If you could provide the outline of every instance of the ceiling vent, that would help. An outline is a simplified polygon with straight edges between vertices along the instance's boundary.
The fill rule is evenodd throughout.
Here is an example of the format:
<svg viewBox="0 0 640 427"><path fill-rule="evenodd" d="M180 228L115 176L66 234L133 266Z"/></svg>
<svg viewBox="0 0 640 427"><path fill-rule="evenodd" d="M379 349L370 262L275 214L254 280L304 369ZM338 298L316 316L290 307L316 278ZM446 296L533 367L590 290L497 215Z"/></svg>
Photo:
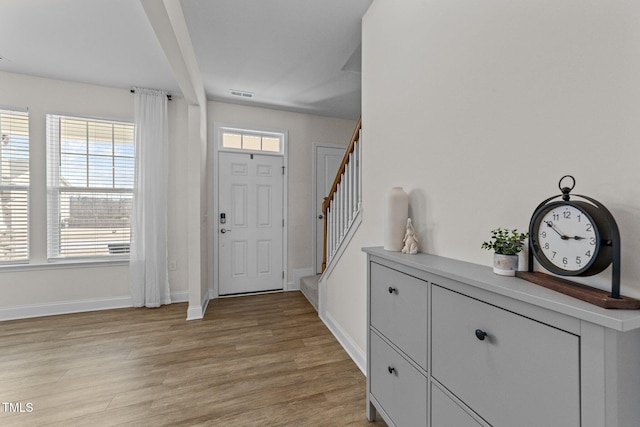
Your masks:
<svg viewBox="0 0 640 427"><path fill-rule="evenodd" d="M231 89L230 91L231 95L244 98L253 98L254 94L255 93L244 91Z"/></svg>

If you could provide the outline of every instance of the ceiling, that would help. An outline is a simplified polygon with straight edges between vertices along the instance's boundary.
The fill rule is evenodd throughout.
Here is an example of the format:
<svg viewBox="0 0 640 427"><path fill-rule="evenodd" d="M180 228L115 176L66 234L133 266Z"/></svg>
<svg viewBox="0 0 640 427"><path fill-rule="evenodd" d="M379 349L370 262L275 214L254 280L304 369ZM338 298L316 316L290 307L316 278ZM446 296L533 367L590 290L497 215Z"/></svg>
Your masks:
<svg viewBox="0 0 640 427"><path fill-rule="evenodd" d="M164 0L180 9L186 32L171 30L178 43L195 53L197 79L190 79L203 85L208 99L356 120L360 113L360 67L361 19L373 0ZM175 51L163 48L157 36L159 28L151 26L153 19L140 1L124 0L2 0L0 10L0 70L37 76L122 88L138 86L167 90L174 95L182 95L180 81L174 73Z"/></svg>

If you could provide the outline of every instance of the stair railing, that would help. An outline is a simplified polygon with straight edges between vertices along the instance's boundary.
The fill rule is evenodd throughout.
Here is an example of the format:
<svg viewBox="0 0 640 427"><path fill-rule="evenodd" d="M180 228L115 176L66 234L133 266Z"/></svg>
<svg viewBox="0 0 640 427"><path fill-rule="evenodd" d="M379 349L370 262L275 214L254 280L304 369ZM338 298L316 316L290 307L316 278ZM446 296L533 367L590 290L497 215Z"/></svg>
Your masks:
<svg viewBox="0 0 640 427"><path fill-rule="evenodd" d="M323 200L324 236L322 272L324 272L328 263L332 260L361 208L361 177L360 170L362 121L359 119L329 193Z"/></svg>

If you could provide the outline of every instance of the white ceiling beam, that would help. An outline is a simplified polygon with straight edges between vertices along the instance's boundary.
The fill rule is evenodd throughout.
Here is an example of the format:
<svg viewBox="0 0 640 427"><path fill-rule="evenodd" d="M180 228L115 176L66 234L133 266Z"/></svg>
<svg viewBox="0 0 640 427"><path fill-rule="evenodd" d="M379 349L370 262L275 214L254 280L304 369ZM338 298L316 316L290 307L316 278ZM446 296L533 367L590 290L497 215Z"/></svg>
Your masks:
<svg viewBox="0 0 640 427"><path fill-rule="evenodd" d="M191 104L206 105L206 95L200 71L198 67L190 37L179 0L166 0L162 1L152 0L140 0L151 25L170 65L179 86L187 102Z"/></svg>

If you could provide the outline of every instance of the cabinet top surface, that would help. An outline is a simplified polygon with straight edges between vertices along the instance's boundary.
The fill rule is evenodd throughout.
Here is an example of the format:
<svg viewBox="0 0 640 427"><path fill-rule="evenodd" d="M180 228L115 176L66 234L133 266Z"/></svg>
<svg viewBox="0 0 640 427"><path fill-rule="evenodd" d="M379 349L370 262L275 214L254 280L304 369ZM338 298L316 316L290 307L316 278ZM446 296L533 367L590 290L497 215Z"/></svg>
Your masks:
<svg viewBox="0 0 640 427"><path fill-rule="evenodd" d="M502 295L540 307L551 310L618 331L627 331L640 328L640 310L627 310L605 309L548 289L536 285L515 277L495 275L490 267L438 256L421 253L413 255L409 255L398 252L387 251L380 247L368 247L362 249L371 259L376 257L425 272L458 281L491 292Z"/></svg>

